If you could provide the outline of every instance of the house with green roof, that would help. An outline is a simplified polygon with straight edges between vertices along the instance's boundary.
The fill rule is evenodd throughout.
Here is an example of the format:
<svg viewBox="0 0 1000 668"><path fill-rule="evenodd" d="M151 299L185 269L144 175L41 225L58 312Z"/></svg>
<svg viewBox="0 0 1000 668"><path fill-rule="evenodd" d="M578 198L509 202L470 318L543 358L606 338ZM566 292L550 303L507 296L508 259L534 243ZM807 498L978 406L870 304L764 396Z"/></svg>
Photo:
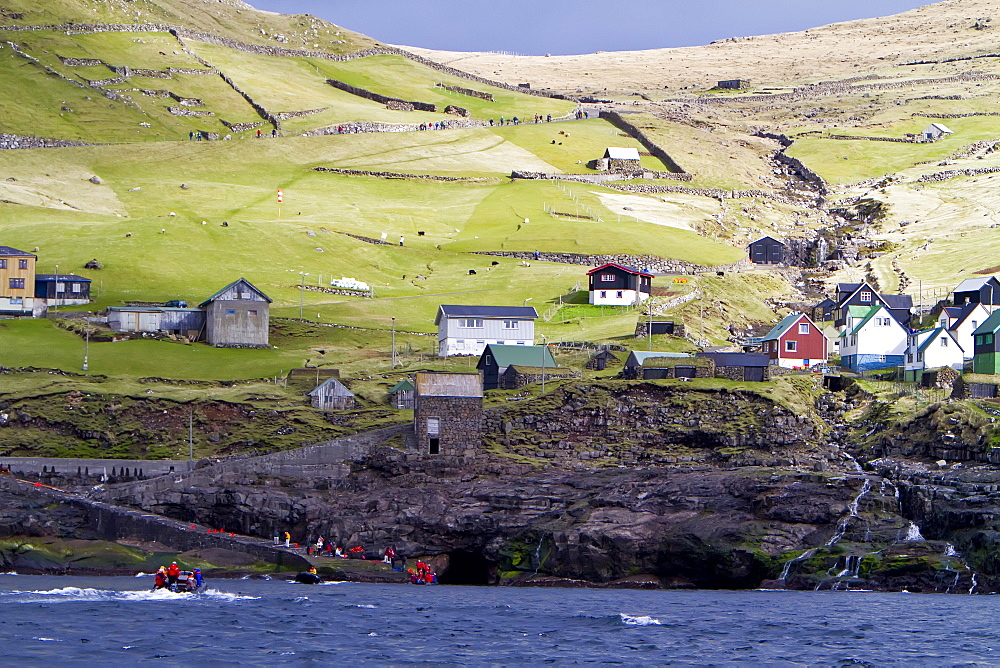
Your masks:
<svg viewBox="0 0 1000 668"><path fill-rule="evenodd" d="M840 336L841 367L857 373L869 370L896 367L904 364L908 340L908 331L883 303L875 303L870 306L848 306L845 313L845 324Z"/></svg>
<svg viewBox="0 0 1000 668"><path fill-rule="evenodd" d="M973 333L974 344L973 355L973 372L977 374L1000 374L1000 333L1000 311L994 311Z"/></svg>
<svg viewBox="0 0 1000 668"><path fill-rule="evenodd" d="M761 352L769 356L772 364L787 368L807 368L812 365L827 362L829 342L824 333L808 315L801 313L792 313L784 318L767 334L761 339Z"/></svg>
<svg viewBox="0 0 1000 668"><path fill-rule="evenodd" d="M409 379L402 379L388 391L389 400L393 407L400 409L414 409L414 395L415 387Z"/></svg>
<svg viewBox="0 0 1000 668"><path fill-rule="evenodd" d="M547 346L506 345L502 344L488 344L480 357L477 367L483 377L483 390L499 389L501 376L509 366L533 367L555 369L557 365L555 359Z"/></svg>

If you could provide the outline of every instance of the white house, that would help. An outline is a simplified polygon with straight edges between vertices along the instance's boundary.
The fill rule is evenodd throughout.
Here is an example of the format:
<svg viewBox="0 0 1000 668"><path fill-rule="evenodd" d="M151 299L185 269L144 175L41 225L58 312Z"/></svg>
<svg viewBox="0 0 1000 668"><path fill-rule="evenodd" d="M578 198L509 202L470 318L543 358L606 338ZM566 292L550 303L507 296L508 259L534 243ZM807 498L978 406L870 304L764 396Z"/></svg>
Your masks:
<svg viewBox="0 0 1000 668"><path fill-rule="evenodd" d="M841 366L855 372L899 366L904 363L908 332L883 304L878 303L868 307L858 306L849 306L845 315L845 325L840 337Z"/></svg>
<svg viewBox="0 0 1000 668"><path fill-rule="evenodd" d="M488 344L517 345L534 345L534 322L538 315L534 307L440 305L434 322L438 327L439 356L444 357L455 355L481 355Z"/></svg>
<svg viewBox="0 0 1000 668"><path fill-rule="evenodd" d="M909 381L919 380L921 372L927 369L950 367L958 371L963 369L965 354L962 347L956 339L952 332L942 326L932 329L920 331L908 336L904 369L904 378Z"/></svg>
<svg viewBox="0 0 1000 668"><path fill-rule="evenodd" d="M965 359L972 359L973 355L974 339L973 333L989 316L996 307L981 303L970 303L963 306L947 307L943 309L938 321L939 326L947 329L965 353Z"/></svg>
<svg viewBox="0 0 1000 668"><path fill-rule="evenodd" d="M935 141L947 135L953 134L953 131L941 123L931 123L922 133L927 141Z"/></svg>
<svg viewBox="0 0 1000 668"><path fill-rule="evenodd" d="M618 306L638 304L650 297L653 274L647 271L615 263L607 263L589 271L588 272L589 303L596 305L614 305Z"/></svg>

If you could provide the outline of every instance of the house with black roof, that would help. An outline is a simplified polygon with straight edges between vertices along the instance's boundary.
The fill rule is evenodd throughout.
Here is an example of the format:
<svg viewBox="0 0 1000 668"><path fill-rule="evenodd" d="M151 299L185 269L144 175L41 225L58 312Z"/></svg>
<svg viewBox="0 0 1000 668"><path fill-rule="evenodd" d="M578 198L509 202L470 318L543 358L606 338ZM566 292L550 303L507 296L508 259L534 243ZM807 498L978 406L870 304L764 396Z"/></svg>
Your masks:
<svg viewBox="0 0 1000 668"><path fill-rule="evenodd" d="M481 355L488 344L529 346L534 344L534 321L539 317L534 307L440 305L435 320L438 332L439 356L444 357L455 355Z"/></svg>
<svg viewBox="0 0 1000 668"><path fill-rule="evenodd" d="M770 355L758 353L712 352L698 352L695 357L710 359L715 363L715 376L737 381L762 382L770 379L770 372L772 368Z"/></svg>
<svg viewBox="0 0 1000 668"><path fill-rule="evenodd" d="M595 305L606 305L625 306L637 304L644 301L650 296L651 288L652 273L632 267L615 263L607 263L588 271L589 287L589 303Z"/></svg>
<svg viewBox="0 0 1000 668"><path fill-rule="evenodd" d="M34 285L34 298L43 300L50 305L73 305L88 304L91 299L91 279L73 274L36 274Z"/></svg>
<svg viewBox="0 0 1000 668"><path fill-rule="evenodd" d="M884 306L892 317L904 327L908 326L912 315L913 303L911 295L905 295L880 294L869 283L841 283L837 285L836 307L833 312L834 325L839 329L845 327L850 307L864 307L869 308L875 305L880 304Z"/></svg>

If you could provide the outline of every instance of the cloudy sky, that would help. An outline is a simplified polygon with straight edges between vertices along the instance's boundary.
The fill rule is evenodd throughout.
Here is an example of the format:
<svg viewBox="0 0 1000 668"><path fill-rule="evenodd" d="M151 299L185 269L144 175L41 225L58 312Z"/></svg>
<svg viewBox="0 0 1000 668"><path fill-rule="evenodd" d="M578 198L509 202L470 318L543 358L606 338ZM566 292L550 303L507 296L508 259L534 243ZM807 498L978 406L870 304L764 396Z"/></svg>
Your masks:
<svg viewBox="0 0 1000 668"><path fill-rule="evenodd" d="M698 45L729 37L795 31L839 21L890 15L929 3L914 0L455 0L247 0L260 9L286 13L309 13L388 43L458 51L505 51L529 55L567 54Z"/></svg>

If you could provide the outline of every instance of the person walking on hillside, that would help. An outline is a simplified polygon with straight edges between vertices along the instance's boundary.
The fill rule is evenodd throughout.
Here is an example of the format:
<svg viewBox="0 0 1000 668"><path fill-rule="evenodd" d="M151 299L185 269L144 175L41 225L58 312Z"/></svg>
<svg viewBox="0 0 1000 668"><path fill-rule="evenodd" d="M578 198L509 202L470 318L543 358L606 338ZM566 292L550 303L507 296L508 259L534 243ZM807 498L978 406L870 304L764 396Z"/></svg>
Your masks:
<svg viewBox="0 0 1000 668"><path fill-rule="evenodd" d="M256 132L257 139L262 137L262 131L258 128Z"/></svg>
<svg viewBox="0 0 1000 668"><path fill-rule="evenodd" d="M276 546L280 545L281 536L281 532L277 529L275 529L273 533L273 544Z"/></svg>
<svg viewBox="0 0 1000 668"><path fill-rule="evenodd" d="M404 246L404 236L402 235L400 235L399 240L399 246L402 247Z"/></svg>

